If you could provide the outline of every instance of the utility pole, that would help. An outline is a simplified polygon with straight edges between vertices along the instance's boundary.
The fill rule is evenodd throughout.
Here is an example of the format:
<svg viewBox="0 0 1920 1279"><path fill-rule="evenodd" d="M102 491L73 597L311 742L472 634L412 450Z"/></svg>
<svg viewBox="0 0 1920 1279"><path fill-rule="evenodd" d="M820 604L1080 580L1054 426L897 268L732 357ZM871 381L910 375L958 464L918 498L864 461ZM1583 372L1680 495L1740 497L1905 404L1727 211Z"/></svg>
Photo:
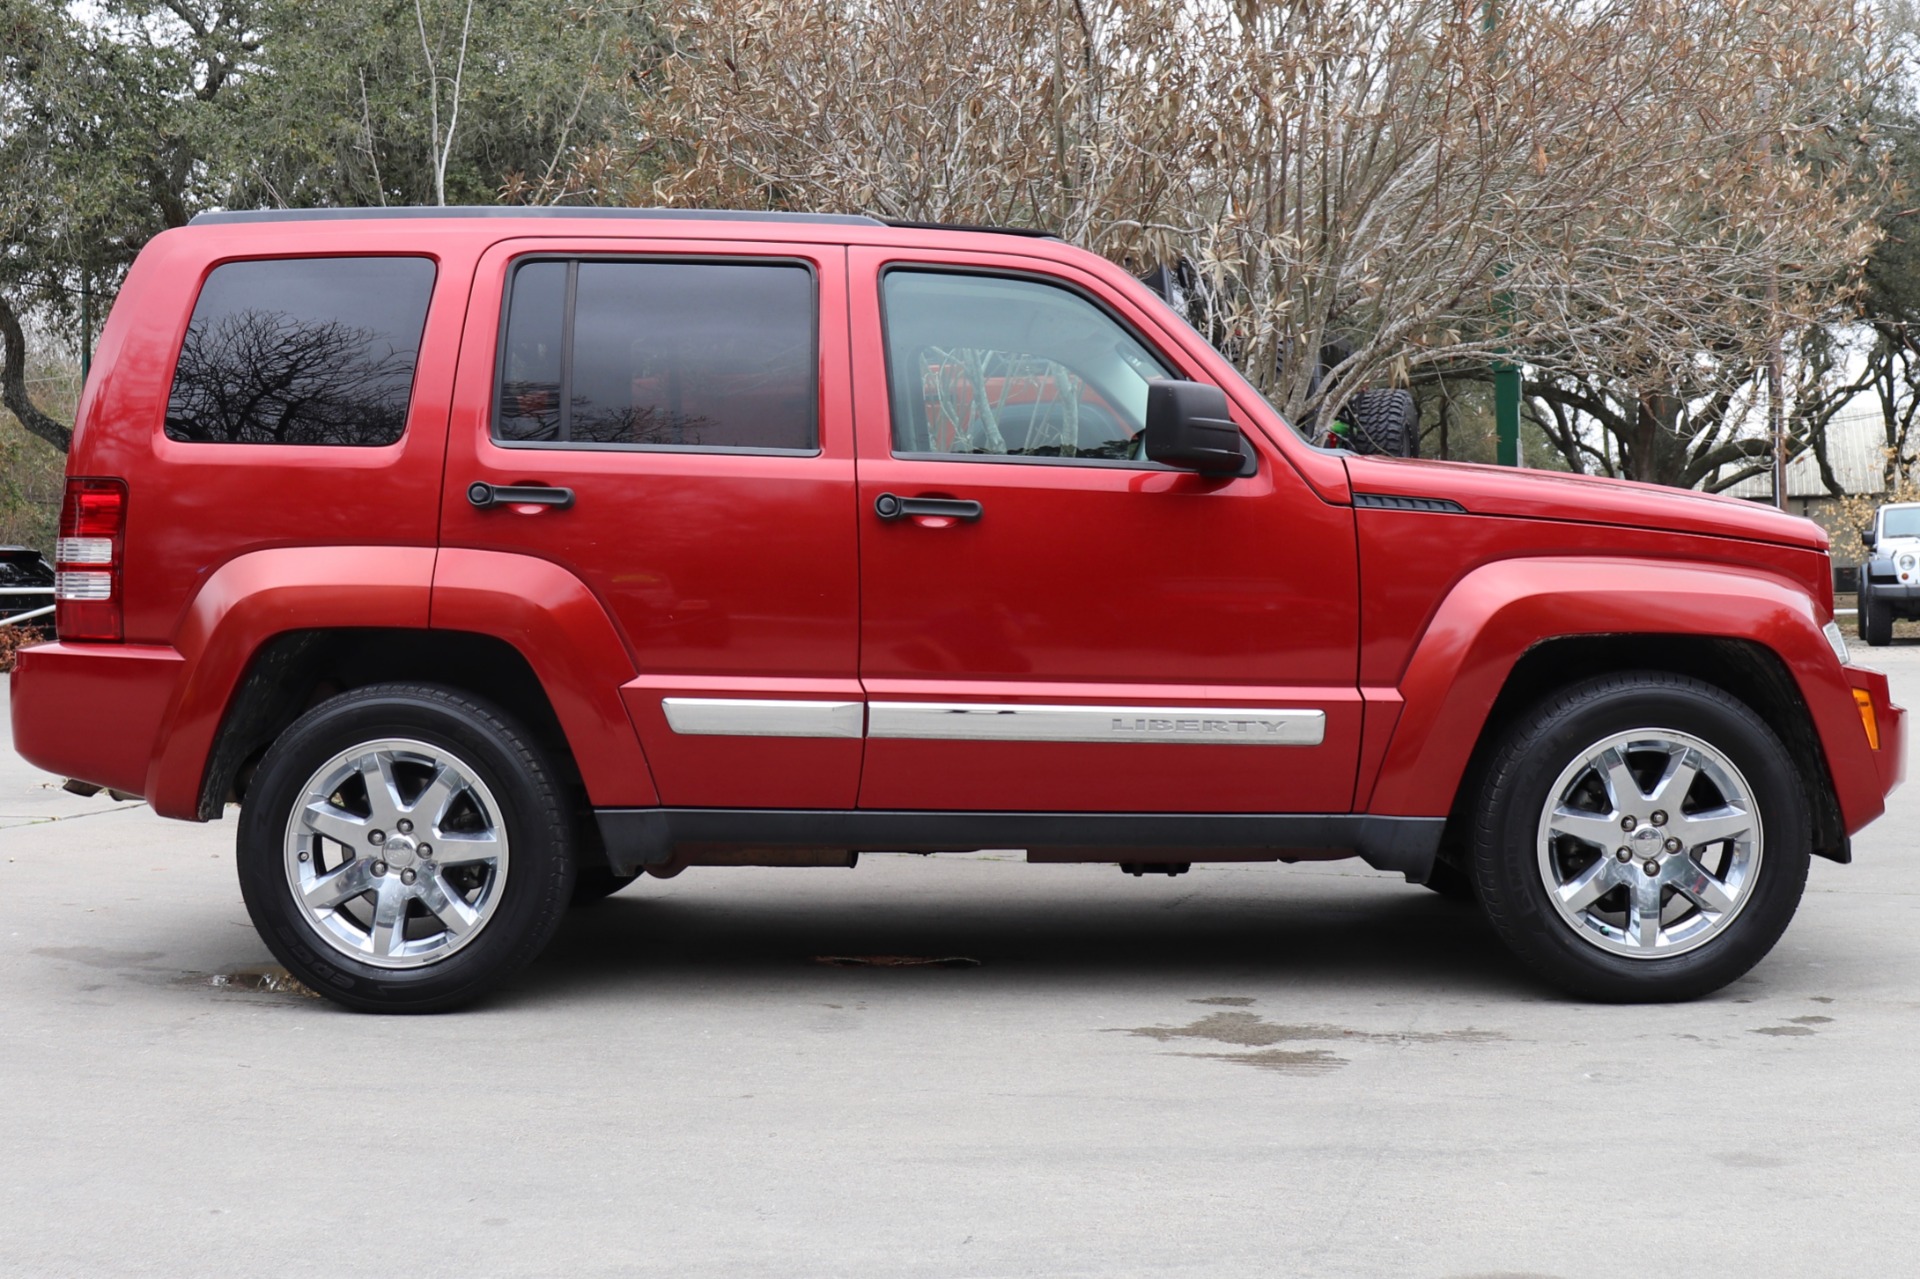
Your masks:
<svg viewBox="0 0 1920 1279"><path fill-rule="evenodd" d="M80 287L81 333L80 362L83 390L90 371L92 334L92 320L90 272L83 267Z"/></svg>
<svg viewBox="0 0 1920 1279"><path fill-rule="evenodd" d="M1503 357L1492 364L1496 434L1496 460L1499 465L1519 466L1519 430L1522 383L1520 367ZM1498 0L1485 0L1483 29L1491 38L1498 26ZM1496 296L1496 309L1505 328L1512 314L1513 300L1510 292L1503 291ZM1504 262L1496 267L1496 276L1505 276L1509 268Z"/></svg>

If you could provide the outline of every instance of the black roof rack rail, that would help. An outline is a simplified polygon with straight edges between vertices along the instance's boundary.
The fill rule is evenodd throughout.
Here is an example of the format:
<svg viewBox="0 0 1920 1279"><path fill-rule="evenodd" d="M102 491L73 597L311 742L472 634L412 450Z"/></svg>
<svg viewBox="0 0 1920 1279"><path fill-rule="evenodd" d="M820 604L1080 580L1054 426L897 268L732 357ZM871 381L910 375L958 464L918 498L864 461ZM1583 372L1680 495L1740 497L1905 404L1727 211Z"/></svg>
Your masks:
<svg viewBox="0 0 1920 1279"><path fill-rule="evenodd" d="M393 206L365 208L311 208L204 212L191 219L190 225L221 225L274 222L431 219L438 218L550 218L629 219L670 221L693 220L806 223L870 226L884 225L878 220L861 215L796 213L761 211L575 206Z"/></svg>
<svg viewBox="0 0 1920 1279"><path fill-rule="evenodd" d="M883 220L885 226L902 229L917 229L990 233L1040 238L1061 239L1057 233L1042 229L1019 227L898 220Z"/></svg>

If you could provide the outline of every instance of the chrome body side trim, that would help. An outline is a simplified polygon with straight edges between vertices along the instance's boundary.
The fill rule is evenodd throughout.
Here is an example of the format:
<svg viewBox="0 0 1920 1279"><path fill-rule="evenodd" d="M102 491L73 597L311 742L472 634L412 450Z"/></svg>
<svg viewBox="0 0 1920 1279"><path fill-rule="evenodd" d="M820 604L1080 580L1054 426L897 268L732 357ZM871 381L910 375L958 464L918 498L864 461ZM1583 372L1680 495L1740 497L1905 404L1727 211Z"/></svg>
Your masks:
<svg viewBox="0 0 1920 1279"><path fill-rule="evenodd" d="M820 738L861 738L863 731L863 704L856 701L842 701L729 698L664 697L661 704L670 727L676 734L739 736Z"/></svg>
<svg viewBox="0 0 1920 1279"><path fill-rule="evenodd" d="M1322 710L1305 709L904 702L871 702L868 709L868 735L873 738L1002 741L1147 743L1301 746L1317 746L1324 740L1326 715Z"/></svg>

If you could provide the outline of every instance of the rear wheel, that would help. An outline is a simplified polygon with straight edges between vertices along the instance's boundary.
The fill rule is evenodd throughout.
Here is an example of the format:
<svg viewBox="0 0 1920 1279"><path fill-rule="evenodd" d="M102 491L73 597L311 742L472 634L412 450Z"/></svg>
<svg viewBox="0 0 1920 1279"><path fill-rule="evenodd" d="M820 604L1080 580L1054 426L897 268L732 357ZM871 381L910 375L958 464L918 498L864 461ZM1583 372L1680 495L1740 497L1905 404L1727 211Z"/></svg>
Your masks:
<svg viewBox="0 0 1920 1279"><path fill-rule="evenodd" d="M1608 1001L1659 1001L1698 997L1739 978L1768 953L1788 925L1804 890L1812 839L1803 782L1780 740L1749 707L1709 684L1660 672L1606 676L1563 691L1521 716L1488 768L1472 838L1471 872L1490 921L1506 943L1542 976L1580 995Z"/></svg>
<svg viewBox="0 0 1920 1279"><path fill-rule="evenodd" d="M551 938L573 889L570 829L553 769L529 735L499 709L445 688L380 684L338 696L309 711L276 740L256 773L241 816L237 857L242 893L254 924L273 953L299 981L336 1002L365 1011L439 1011L481 997L530 962Z"/></svg>

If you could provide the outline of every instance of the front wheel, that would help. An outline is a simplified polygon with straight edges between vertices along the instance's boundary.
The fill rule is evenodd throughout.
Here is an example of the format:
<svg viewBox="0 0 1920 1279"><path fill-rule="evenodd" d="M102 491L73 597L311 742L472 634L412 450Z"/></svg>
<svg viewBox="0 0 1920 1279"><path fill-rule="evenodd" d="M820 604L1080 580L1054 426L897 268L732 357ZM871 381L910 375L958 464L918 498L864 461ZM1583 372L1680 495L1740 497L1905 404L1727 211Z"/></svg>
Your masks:
<svg viewBox="0 0 1920 1279"><path fill-rule="evenodd" d="M1699 997L1742 976L1770 951L1790 921L1805 889L1812 837L1803 781L1778 737L1751 709L1723 691L1691 678L1650 672L1609 675L1565 689L1521 716L1488 766L1471 837L1471 872L1490 921L1504 941L1542 976L1576 994L1607 1001L1663 1001Z"/></svg>
<svg viewBox="0 0 1920 1279"><path fill-rule="evenodd" d="M484 995L534 959L555 931L574 887L569 821L553 769L531 737L502 711L452 690L422 685L377 685L342 694L309 711L282 734L261 762L241 813L237 860L243 899L264 942L299 981L333 1001L364 1011L438 1012Z"/></svg>
<svg viewBox="0 0 1920 1279"><path fill-rule="evenodd" d="M1891 644L1894 617L1891 604L1876 598L1869 590L1862 590L1858 597L1858 625L1861 637L1872 647L1882 647Z"/></svg>

